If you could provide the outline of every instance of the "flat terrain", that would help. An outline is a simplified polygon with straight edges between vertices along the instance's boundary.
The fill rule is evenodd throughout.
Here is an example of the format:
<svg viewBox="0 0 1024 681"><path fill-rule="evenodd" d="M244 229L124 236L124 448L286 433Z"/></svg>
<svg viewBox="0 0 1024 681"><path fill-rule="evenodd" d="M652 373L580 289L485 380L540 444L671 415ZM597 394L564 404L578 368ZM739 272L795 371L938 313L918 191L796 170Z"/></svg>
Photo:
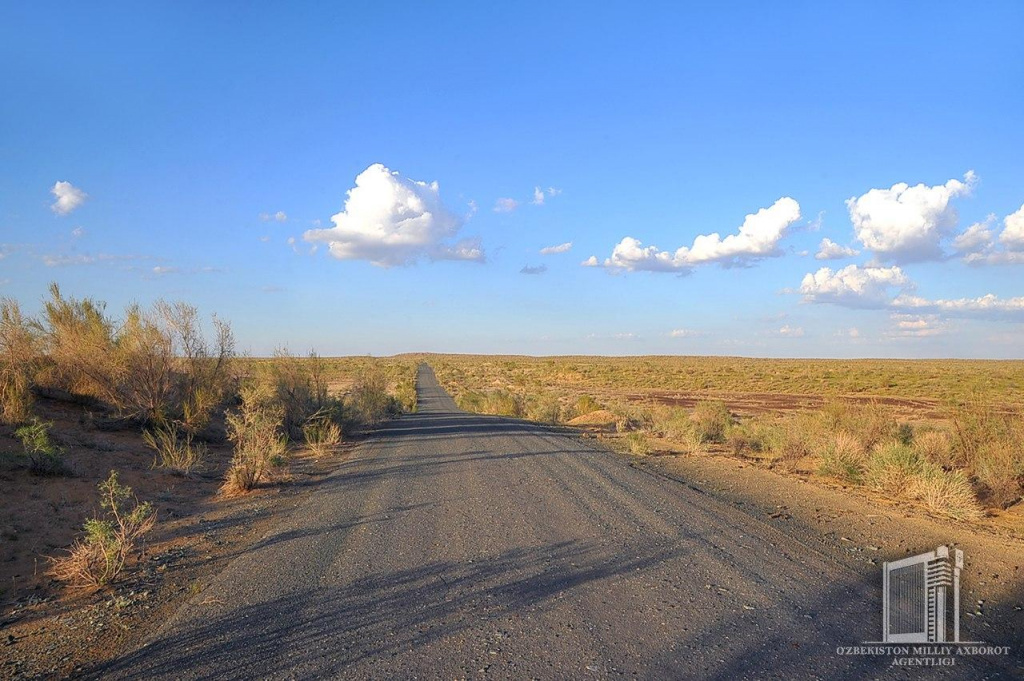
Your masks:
<svg viewBox="0 0 1024 681"><path fill-rule="evenodd" d="M794 514L767 515L623 457L593 448L572 435L523 421L461 413L426 368L419 373L419 412L389 424L336 471L287 521L238 558L170 620L148 645L95 672L98 676L121 678L457 678L487 676L498 678L722 678L800 677L857 678L882 675L890 659L838 656L836 648L879 638L880 576L871 580L859 555L854 563L814 540L820 531ZM1019 648L1016 657L960 659L954 676L1013 676L1020 671ZM966 634L995 643L1007 641L1013 631L997 620L996 626L965 623ZM911 538L899 554L923 550Z"/></svg>

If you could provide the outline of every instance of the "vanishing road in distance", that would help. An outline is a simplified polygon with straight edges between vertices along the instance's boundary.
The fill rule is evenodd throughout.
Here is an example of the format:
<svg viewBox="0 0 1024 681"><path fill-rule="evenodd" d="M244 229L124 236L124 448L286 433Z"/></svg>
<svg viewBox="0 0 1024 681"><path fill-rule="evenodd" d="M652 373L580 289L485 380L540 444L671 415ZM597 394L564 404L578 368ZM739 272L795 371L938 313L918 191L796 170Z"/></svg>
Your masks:
<svg viewBox="0 0 1024 681"><path fill-rule="evenodd" d="M861 576L770 525L692 488L631 465L629 458L595 448L556 429L516 420L461 412L424 365L418 375L419 412L390 423L357 450L277 531L235 561L200 595L184 606L146 646L95 673L106 678L515 678L860 678L884 673L889 658L837 656L836 647L857 645L865 633L880 627L880 584L866 584ZM970 672L959 660L958 677Z"/></svg>

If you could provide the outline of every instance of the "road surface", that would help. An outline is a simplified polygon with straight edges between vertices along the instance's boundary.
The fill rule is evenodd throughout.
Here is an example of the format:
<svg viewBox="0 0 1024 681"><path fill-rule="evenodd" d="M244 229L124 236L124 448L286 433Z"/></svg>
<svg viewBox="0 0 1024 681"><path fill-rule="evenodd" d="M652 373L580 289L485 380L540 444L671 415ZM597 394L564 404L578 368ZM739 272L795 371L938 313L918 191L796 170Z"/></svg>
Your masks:
<svg viewBox="0 0 1024 681"><path fill-rule="evenodd" d="M182 608L148 645L97 672L105 678L525 678L860 678L885 672L890 658L838 656L836 648L878 638L881 584L873 584L779 530L697 490L630 465L629 458L596 449L553 429L515 420L461 413L425 366L419 372L419 412L390 423L359 449L281 528L231 564L209 587Z"/></svg>

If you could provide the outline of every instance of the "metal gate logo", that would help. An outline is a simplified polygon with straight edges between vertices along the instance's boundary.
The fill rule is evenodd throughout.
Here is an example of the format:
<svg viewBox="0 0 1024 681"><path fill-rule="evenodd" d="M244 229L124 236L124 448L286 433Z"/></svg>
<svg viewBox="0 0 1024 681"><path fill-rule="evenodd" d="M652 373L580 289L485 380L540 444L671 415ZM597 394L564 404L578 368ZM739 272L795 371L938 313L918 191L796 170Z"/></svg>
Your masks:
<svg viewBox="0 0 1024 681"><path fill-rule="evenodd" d="M883 564L882 587L882 640L865 642L858 646L840 646L836 652L840 655L884 656L890 658L892 666L913 667L955 666L957 659L966 656L1007 656L1009 647L987 645L979 641L962 641L960 629L960 589L961 573L964 567L964 552L958 549L951 550L946 546L940 546L935 550Z"/></svg>
<svg viewBox="0 0 1024 681"><path fill-rule="evenodd" d="M934 551L883 564L883 643L943 643L949 641L960 644L960 574L964 564L964 553L957 548L951 557L949 547L941 546ZM952 639L947 638L948 613L952 609Z"/></svg>

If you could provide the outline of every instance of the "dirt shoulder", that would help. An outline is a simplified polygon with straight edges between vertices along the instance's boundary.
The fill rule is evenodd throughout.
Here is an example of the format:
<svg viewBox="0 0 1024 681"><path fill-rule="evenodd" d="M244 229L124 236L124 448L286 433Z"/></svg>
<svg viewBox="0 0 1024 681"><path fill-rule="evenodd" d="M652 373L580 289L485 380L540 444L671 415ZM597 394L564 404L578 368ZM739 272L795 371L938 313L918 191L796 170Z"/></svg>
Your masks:
<svg viewBox="0 0 1024 681"><path fill-rule="evenodd" d="M232 451L227 444L211 444L205 471L197 476L186 479L152 467L153 458L137 431L105 432L82 424L82 409L57 403L41 403L42 416L55 424L54 431L67 451L66 460L76 474L72 477L39 478L12 464L10 455L18 444L9 432L0 433L0 454L8 455L0 473L0 521L3 537L0 543L0 574L5 588L0 597L0 679L69 677L135 647L157 630L185 601L199 593L235 557L249 549L285 518L356 445L346 442L334 454L315 460L299 451L275 482L239 498L224 498L217 495ZM49 557L61 554L79 533L83 522L97 511L96 483L112 469L117 470L123 482L131 486L140 500L153 502L159 518L155 530L148 536L145 550L123 579L101 590L75 590L63 587L45 575Z"/></svg>

